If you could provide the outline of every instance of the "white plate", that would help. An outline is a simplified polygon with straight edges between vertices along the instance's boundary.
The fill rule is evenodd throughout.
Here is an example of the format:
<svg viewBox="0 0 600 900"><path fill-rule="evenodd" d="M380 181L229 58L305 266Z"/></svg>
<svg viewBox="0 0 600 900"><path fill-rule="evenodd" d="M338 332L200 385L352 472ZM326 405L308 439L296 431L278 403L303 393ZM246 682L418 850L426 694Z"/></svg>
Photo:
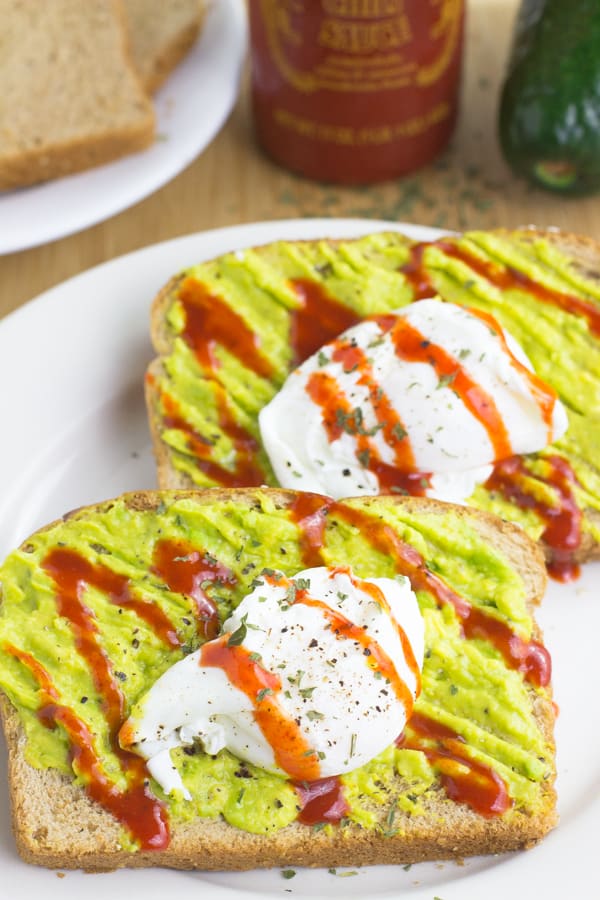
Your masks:
<svg viewBox="0 0 600 900"><path fill-rule="evenodd" d="M28 188L0 194L0 255L47 243L107 219L156 191L190 164L216 136L230 112L237 96L241 67L245 56L247 36L245 3L241 0L217 0L211 2L200 38L155 97L157 120L157 139L149 149L95 169Z"/></svg>
<svg viewBox="0 0 600 900"><path fill-rule="evenodd" d="M155 478L142 394L143 371L153 355L147 334L149 307L154 294L176 270L231 249L283 238L307 238L321 235L350 236L383 228L398 228L424 240L438 235L430 229L364 220L305 220L242 226L185 237L139 251L90 270L53 289L0 322L0 420L3 430L0 448L0 559L35 529L73 507L108 498L124 490L154 487ZM127 871L91 876L69 871L60 881L55 873L27 866L18 859L10 830L4 758L0 760L0 867L3 898L80 899L82 892L90 900L131 895L160 900L186 888L210 898L243 899L291 893L300 898L359 897L422 900L496 900L535 894L545 899L590 896L598 885L596 837L600 823L600 728L595 664L600 623L600 567L592 564L574 586L551 585L540 615L554 662L556 699L561 711L557 725L560 826L532 851L466 861L463 867L453 863L361 869L354 877L340 877L323 870L303 871L286 881L279 870L210 874L155 870Z"/></svg>

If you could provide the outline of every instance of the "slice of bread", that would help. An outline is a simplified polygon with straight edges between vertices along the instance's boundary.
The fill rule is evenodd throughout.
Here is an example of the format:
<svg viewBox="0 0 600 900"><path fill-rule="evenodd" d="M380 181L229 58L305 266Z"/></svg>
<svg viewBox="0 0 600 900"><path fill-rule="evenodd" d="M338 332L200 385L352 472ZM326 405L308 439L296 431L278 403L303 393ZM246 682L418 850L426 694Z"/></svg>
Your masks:
<svg viewBox="0 0 600 900"><path fill-rule="evenodd" d="M0 190L30 185L83 170L143 149L152 143L154 135L154 110L129 59L122 5L116 0L51 0L0 0L0 86L2 97L0 105Z"/></svg>
<svg viewBox="0 0 600 900"><path fill-rule="evenodd" d="M123 0L130 40L133 61L147 93L154 93L191 48L198 37L203 17L204 7L202 0Z"/></svg>
<svg viewBox="0 0 600 900"><path fill-rule="evenodd" d="M529 664L546 657L532 610L544 591L546 578L540 550L522 530L487 513L419 498L378 497L341 501L271 489L136 493L77 511L31 536L0 568L0 698L8 752L13 825L19 852L29 862L55 867L94 870L157 865L188 869L243 869L272 866L331 866L414 862L526 848L538 841L555 823L553 708L547 667L534 673ZM202 585L223 618L238 604L264 566L295 574L316 554L328 565L351 564L362 578L407 572L417 593L426 628L422 691L414 711L442 731L437 738L411 745L411 720L402 740L363 769L342 778L347 813L339 824L314 827L296 821L299 804L290 782L234 760L225 750L211 758L198 748L176 760L193 798L168 804L154 780L123 805L128 768L110 743L131 707L171 663L200 643L192 597L176 592L155 561L158 546L172 540L177 562L201 558L230 575ZM93 733L96 778L101 777L147 842L141 849L98 794L80 734ZM68 555L67 580L78 570L76 607L69 607L68 588L51 573L55 553ZM506 791L504 807L477 807L479 777ZM168 617L182 645L168 647L157 635L150 606ZM168 806L171 839L149 848L159 805ZM520 658L492 637L501 629L527 651ZM464 604L479 621L479 630L470 636ZM466 771L472 792L468 803L458 789ZM113 691L124 704L110 725ZM147 809L154 796L161 804Z"/></svg>
<svg viewBox="0 0 600 900"><path fill-rule="evenodd" d="M592 240L567 234L526 229L519 231L476 232L422 244L395 233L373 235L355 240L282 242L226 255L177 274L157 296L152 310L151 333L158 356L150 367L146 381L146 396L160 485L165 488L198 487L232 483L240 486L249 475L257 483L277 484L261 444L258 423L259 410L271 399L295 364L291 345L298 336L298 313L308 288L320 292L305 324L304 343L313 352L319 347L319 309L337 303L332 326L321 342L329 340L355 320L403 306L423 296L432 295L491 313L523 347L539 376L554 387L569 412L568 434L547 450L524 457L517 487L479 486L468 502L519 523L544 547L552 574L564 579L574 576L578 564L600 554L600 377L600 245ZM197 295L186 307L204 324L187 330L184 293ZM560 537L551 519L564 516L564 534ZM247 433L247 440L235 440L235 425ZM242 335L243 345L229 336ZM315 334L314 347L305 341Z"/></svg>

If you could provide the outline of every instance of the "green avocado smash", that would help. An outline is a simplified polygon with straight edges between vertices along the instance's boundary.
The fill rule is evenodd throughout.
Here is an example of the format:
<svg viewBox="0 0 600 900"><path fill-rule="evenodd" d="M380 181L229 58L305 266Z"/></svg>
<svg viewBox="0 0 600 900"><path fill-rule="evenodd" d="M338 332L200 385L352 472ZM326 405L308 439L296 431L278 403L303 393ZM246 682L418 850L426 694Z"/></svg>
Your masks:
<svg viewBox="0 0 600 900"><path fill-rule="evenodd" d="M91 732L105 775L121 791L127 784L107 717L106 699L80 646L81 636L58 596L60 591L47 561L60 552L82 560L107 583L119 585L109 593L98 584L78 583L77 591L94 629L95 640L108 660L123 703L121 720L167 668L202 642L195 602L189 594L173 590L157 563L157 550L165 541L190 548L226 575L203 583L204 592L216 606L221 623L248 592L252 581L266 567L276 567L291 576L303 568L299 526L268 490L254 491L252 502L221 492L182 497L164 492L157 509L150 510L124 497L92 510L82 510L34 535L22 548L11 553L0 570L0 687L17 709L27 736L26 758L33 767L60 769L86 788L89 778L70 752L68 732L60 723L49 729L39 712L49 697L73 711ZM426 647L421 694L415 710L456 732L466 742L471 758L491 768L505 783L512 805L505 816L531 815L541 806L545 780L552 778L552 751L533 716L533 704L548 695L547 689L527 684L521 672L507 666L499 651L484 638L466 639L452 606L439 606L428 591L417 592L426 627ZM476 608L509 625L525 641L531 637L532 623L525 604L524 585L498 548L484 542L468 522L452 512L413 515L389 497L349 501L348 507L365 511L418 551L435 573ZM289 781L243 763L224 750L212 758L200 746L172 751L173 760L193 798L165 797L154 781L150 789L164 803L173 822L220 815L235 827L264 835L292 823L298 815L298 796ZM392 809L419 815L430 791L440 792L437 765L418 750L393 746L368 765L341 778L349 813L344 821L370 828L384 828ZM351 564L359 577L394 576L394 562L371 544L368 535L332 511L327 517L322 554L327 565ZM170 625L169 640L156 627L156 609ZM45 672L50 686L25 662L32 657ZM124 829L122 845L134 849L136 844Z"/></svg>

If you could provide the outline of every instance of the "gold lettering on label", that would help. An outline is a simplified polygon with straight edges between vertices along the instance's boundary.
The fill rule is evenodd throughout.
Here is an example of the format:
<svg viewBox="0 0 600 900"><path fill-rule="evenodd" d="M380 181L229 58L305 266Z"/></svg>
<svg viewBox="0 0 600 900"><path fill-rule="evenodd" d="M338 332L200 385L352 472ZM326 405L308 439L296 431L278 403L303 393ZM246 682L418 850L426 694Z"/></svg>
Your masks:
<svg viewBox="0 0 600 900"><path fill-rule="evenodd" d="M322 46L339 52L352 53L366 53L400 48L410 42L412 37L409 21L405 15L394 19L390 19L386 21L366 24L354 22L345 22L330 18L326 19L322 22L317 42Z"/></svg>
<svg viewBox="0 0 600 900"><path fill-rule="evenodd" d="M356 129L349 126L335 126L300 117L282 108L276 108L274 112L275 121L282 127L301 137L341 146L383 145L399 139L416 137L445 120L452 113L449 104L442 101L425 114L386 126Z"/></svg>
<svg viewBox="0 0 600 900"><path fill-rule="evenodd" d="M416 82L419 87L427 87L439 80L453 60L461 32L463 0L432 0L432 5L440 7L439 15L432 27L430 33L430 39L443 41L441 49L431 64L427 66L420 67L417 75Z"/></svg>
<svg viewBox="0 0 600 900"><path fill-rule="evenodd" d="M327 15L342 18L362 18L366 19L398 15L404 12L404 0L322 0L322 8Z"/></svg>
<svg viewBox="0 0 600 900"><path fill-rule="evenodd" d="M269 47L274 62L284 79L296 89L302 93L311 93L319 89L319 81L313 72L296 69L290 61L288 49L290 43L302 47L302 39L295 31L291 17L299 12L303 13L303 4L294 3L289 0L260 0L262 17Z"/></svg>
<svg viewBox="0 0 600 900"><path fill-rule="evenodd" d="M305 37L299 26L309 4L319 0L256 0L260 6L267 42L273 63L284 80L300 93L309 94L322 90L337 92L378 93L389 90L397 90L412 85L417 89L430 87L442 77L455 58L460 36L464 0L421 0L422 6L438 10L428 36L433 45L430 49L427 63L418 65L410 57L409 49L413 39L410 17L406 12L405 0L320 0L319 6L324 15L316 37L323 57L309 68L301 62ZM378 55L390 58L387 70L377 72ZM372 74L366 78L368 66Z"/></svg>

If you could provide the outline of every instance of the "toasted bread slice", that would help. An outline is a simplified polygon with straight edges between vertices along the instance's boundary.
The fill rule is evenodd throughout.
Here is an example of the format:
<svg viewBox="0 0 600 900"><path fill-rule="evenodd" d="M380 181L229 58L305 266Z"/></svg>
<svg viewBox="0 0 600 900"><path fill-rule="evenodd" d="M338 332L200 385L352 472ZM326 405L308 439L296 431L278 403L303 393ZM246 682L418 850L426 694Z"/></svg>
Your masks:
<svg viewBox="0 0 600 900"><path fill-rule="evenodd" d="M39 0L24 3L13 0L0 0L2 31L0 38L0 82L3 99L0 109L0 190L29 185L83 170L143 149L152 143L154 135L154 110L130 61L120 0L55 0L51 3Z"/></svg>
<svg viewBox="0 0 600 900"><path fill-rule="evenodd" d="M32 536L6 560L0 572L0 680L3 722L8 748L12 815L18 850L26 861L55 867L94 870L157 865L179 868L234 869L288 865L327 866L414 862L531 847L555 824L553 712L548 667L535 667L546 658L532 610L544 592L546 577L540 550L522 530L487 513L418 498L377 497L341 501L271 489L138 493L77 511ZM204 587L224 618L266 565L294 574L317 555L328 565L351 564L362 578L406 572L416 590L427 630L421 692L404 738L363 769L340 778L348 809L342 822L319 829L298 823L296 791L286 780L241 763L225 751L212 758L199 750L174 760L191 790L192 801L167 800L151 779L143 794L127 795L128 764L115 755L114 735L131 707L165 669L200 642L192 597L175 591L156 564L157 547L170 540L178 562L201 557L228 574ZM411 744L411 724L417 714L441 731L437 739ZM178 636L178 646L160 641L149 605L167 616ZM497 640L500 628L525 650L519 659ZM170 841L152 830L165 808L169 819ZM77 608L68 606L68 581L78 571ZM464 604L480 622L477 634L468 638ZM112 692L117 694L123 708L111 725ZM481 777L494 796L474 800ZM461 780L473 776L468 803L460 792ZM103 648L95 669L90 663L98 647ZM61 571L56 554L68 559Z"/></svg>
<svg viewBox="0 0 600 900"><path fill-rule="evenodd" d="M204 4L202 0L123 0L130 39L131 50L134 64L148 93L154 93L193 46L199 34L204 14Z"/></svg>
<svg viewBox="0 0 600 900"><path fill-rule="evenodd" d="M600 378L600 245L592 240L559 232L519 231L476 232L420 245L394 232L345 241L282 242L224 256L177 274L155 299L151 319L152 340L159 357L150 366L145 390L161 487L205 487L220 483L241 485L250 473L257 483L277 484L261 444L257 417L294 365L294 334L304 327L304 349L317 350L320 309L333 309L333 328L323 330L324 342L335 336L335 325L401 307L427 294L489 312L510 332L531 359L538 375L554 387L569 412L569 431L560 441L538 454L524 456L518 484L479 486L468 502L521 524L544 548L552 573L563 579L573 576L577 565L600 554ZM187 327L184 295L195 293L189 307L203 324ZM564 518L563 543L551 523L558 511ZM233 423L246 432L248 439L235 441ZM305 300L308 289L318 292L312 306ZM217 326L228 310L231 321L225 329ZM302 326L302 307L313 317ZM254 357L243 358L252 342ZM220 316L209 317L211 303ZM296 360L306 354L296 345ZM315 347L305 339L316 334Z"/></svg>

